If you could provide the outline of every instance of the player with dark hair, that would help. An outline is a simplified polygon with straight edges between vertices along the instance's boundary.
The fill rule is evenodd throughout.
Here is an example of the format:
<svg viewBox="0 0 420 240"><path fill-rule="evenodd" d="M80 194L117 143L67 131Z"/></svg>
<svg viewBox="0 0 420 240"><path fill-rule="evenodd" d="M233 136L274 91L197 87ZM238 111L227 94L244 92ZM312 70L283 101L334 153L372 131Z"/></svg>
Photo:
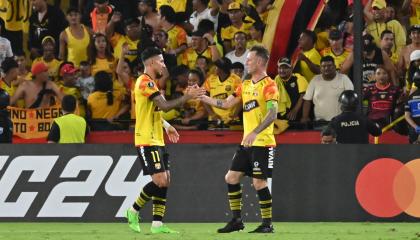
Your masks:
<svg viewBox="0 0 420 240"><path fill-rule="evenodd" d="M183 104L188 100L199 96L205 93L204 90L196 86L186 89L185 94L181 97L167 102L158 89L157 82L165 68L162 52L156 48L146 48L141 55L141 59L144 65L144 73L138 77L134 90L136 119L135 130L135 144L142 167L143 175L151 175L152 181L146 184L130 209L126 210L126 216L128 220L129 226L134 232L140 232L139 219L139 212L149 200L153 200L153 220L151 228L151 233L177 233L162 223L166 208L166 195L170 180L169 164L168 155L164 149L163 130L164 127L171 142L177 142L179 138L177 131L170 125L162 119L162 111L166 112Z"/></svg>
<svg viewBox="0 0 420 240"><path fill-rule="evenodd" d="M273 233L274 229L271 222L272 216L272 197L269 188L268 179L271 178L274 161L274 152L276 144L273 132L273 123L276 118L277 112L278 90L274 81L267 75L266 70L269 54L267 50L261 46L254 46L250 51L247 57L246 66L250 75L250 79L245 80L237 87L236 91L225 100L212 98L205 96L201 97L203 102L216 107L225 109L230 108L242 102L243 110L244 137L238 150L234 155L230 169L225 177L228 187L228 195L229 203L233 216L232 220L223 228L218 229L218 233L228 233L244 229L244 225L241 217L242 195L242 191L240 183L241 178L245 175L252 177L253 184L258 194L262 219L262 224L255 229L252 233Z"/></svg>

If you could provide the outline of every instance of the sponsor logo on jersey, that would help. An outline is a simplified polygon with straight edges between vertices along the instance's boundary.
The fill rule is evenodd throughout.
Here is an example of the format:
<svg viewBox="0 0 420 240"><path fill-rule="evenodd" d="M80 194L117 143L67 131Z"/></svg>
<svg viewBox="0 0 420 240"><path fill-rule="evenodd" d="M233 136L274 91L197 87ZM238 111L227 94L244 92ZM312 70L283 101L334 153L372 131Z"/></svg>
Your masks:
<svg viewBox="0 0 420 240"><path fill-rule="evenodd" d="M257 101L256 100L253 100L246 102L244 105L243 111L246 112L248 112L255 108L259 107L259 105Z"/></svg>

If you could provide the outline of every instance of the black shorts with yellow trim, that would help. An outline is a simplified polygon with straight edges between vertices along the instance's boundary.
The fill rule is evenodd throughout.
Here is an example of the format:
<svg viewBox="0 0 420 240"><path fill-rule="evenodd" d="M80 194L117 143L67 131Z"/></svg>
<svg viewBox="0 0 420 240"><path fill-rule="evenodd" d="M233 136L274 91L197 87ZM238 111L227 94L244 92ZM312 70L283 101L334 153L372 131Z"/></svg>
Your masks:
<svg viewBox="0 0 420 240"><path fill-rule="evenodd" d="M169 155L166 150L167 149L163 146L140 146L136 148L138 155L143 171L143 175L151 175L169 170L170 165L169 160Z"/></svg>
<svg viewBox="0 0 420 240"><path fill-rule="evenodd" d="M244 172L246 176L249 176L253 178L263 179L272 178L272 171L274 164L275 151L275 147L259 147L255 146L249 147L239 146L239 148L234 155L230 169L233 171Z"/></svg>

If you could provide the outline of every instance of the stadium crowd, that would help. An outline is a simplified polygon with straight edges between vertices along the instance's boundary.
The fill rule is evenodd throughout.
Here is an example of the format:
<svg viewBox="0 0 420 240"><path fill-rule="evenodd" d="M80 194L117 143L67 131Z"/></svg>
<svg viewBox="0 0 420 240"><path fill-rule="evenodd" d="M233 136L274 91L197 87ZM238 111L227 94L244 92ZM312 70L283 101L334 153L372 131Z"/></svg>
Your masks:
<svg viewBox="0 0 420 240"><path fill-rule="evenodd" d="M147 47L154 46L162 50L167 68L157 83L159 88L168 100L180 97L188 86L199 85L206 89L211 98L226 99L247 76L246 57L251 46L262 45L269 11L278 11L273 5L274 0L179 0L175 1L155 0L86 0L70 1L18 0L4 2L0 12L0 64L2 73L0 87L10 95L10 105L26 108L35 108L52 106L60 102L64 95L73 95L77 100L77 114L86 118L92 131L129 129L134 115L133 89L137 77L143 68L139 55ZM363 57L362 62L364 111L368 118L384 127L405 113L408 125L404 122L396 129L403 133L409 131L411 142L416 142L420 131L420 91L415 83L420 76L420 0L393 1L377 0L366 0L364 4L365 29L363 35ZM279 90L279 110L276 125L279 132L288 127L293 128L317 127L317 123L329 122L333 117L341 113L338 98L343 91L353 89L352 67L354 62L353 51L353 0L342 0L328 3L314 31L303 30L297 43L300 51L295 60L290 56L282 56L277 60L278 74L274 76ZM188 101L182 108L165 113L164 118L179 129L235 128L241 125L241 108L222 110L205 105L197 99ZM10 18L10 13L19 7L12 2L19 2L27 10L21 19ZM27 26L22 22L27 17Z"/></svg>

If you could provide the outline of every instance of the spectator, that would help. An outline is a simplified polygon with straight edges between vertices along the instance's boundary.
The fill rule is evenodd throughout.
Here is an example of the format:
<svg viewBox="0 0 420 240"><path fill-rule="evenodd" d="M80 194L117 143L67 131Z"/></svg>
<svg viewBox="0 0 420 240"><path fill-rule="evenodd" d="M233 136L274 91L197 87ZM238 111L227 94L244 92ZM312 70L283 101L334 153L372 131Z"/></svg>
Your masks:
<svg viewBox="0 0 420 240"><path fill-rule="evenodd" d="M262 44L263 36L264 36L265 26L262 22L257 21L253 23L249 31L250 35L250 39L247 43L247 44L246 48L249 49L258 44Z"/></svg>
<svg viewBox="0 0 420 240"><path fill-rule="evenodd" d="M408 73L408 77L406 81L406 92L408 92L412 91L412 88L414 84L413 81L414 76L418 69L419 71L420 67L420 50L414 50L410 55L410 64ZM418 85L417 87L419 87Z"/></svg>
<svg viewBox="0 0 420 240"><path fill-rule="evenodd" d="M380 47L389 57L395 67L396 67L398 63L399 55L397 51L396 53L396 49L394 46L395 37L394 39L394 33L388 30L384 30L381 34L381 40Z"/></svg>
<svg viewBox="0 0 420 240"><path fill-rule="evenodd" d="M91 73L91 67L88 61L82 61L80 64L80 76L77 82L77 85L79 88L84 101L87 101L88 96L94 91L94 79Z"/></svg>
<svg viewBox="0 0 420 240"><path fill-rule="evenodd" d="M100 33L105 34L107 25L111 17L113 12L113 8L109 5L109 1L107 0L94 0L94 8L90 14L90 19L92 27L94 33Z"/></svg>
<svg viewBox="0 0 420 240"><path fill-rule="evenodd" d="M13 84L17 79L18 75L18 65L16 61L11 57L5 58L1 65L1 68L4 74L4 76L0 78L0 89L2 89L6 91L11 98L14 95L16 88Z"/></svg>
<svg viewBox="0 0 420 240"><path fill-rule="evenodd" d="M116 64L116 60L112 53L110 44L104 35L100 33L96 33L93 37L92 41L89 46L88 53L89 64L91 65L91 69L93 77L98 71L104 71L113 76L114 76L115 72Z"/></svg>
<svg viewBox="0 0 420 240"><path fill-rule="evenodd" d="M419 144L420 142L419 136L420 134L420 87L418 87L411 93L405 106L405 118L407 122L409 125L409 142ZM413 78L414 83L416 86L420 86L420 75L417 71L415 75Z"/></svg>
<svg viewBox="0 0 420 240"><path fill-rule="evenodd" d="M242 81L239 77L231 72L232 64L228 58L224 57L215 62L216 68L216 73L209 76L206 80L203 86L207 91L209 96L213 98L221 99L225 99L232 94L241 83ZM226 124L237 118L237 106L229 109L221 109L213 107L205 107L209 112L209 120L222 120Z"/></svg>
<svg viewBox="0 0 420 240"><path fill-rule="evenodd" d="M218 9L217 6L213 4L210 9L209 6L208 8L210 0L193 0L192 3L192 7L194 12L190 15L189 22L190 26L189 29L192 33L192 31L197 31L199 23L204 19L211 20L214 24L217 20Z"/></svg>
<svg viewBox="0 0 420 240"><path fill-rule="evenodd" d="M228 26L221 29L221 39L222 39L225 52L229 52L232 51L233 47L233 39L236 32L241 31L247 34L248 36L251 26L252 26L252 22L246 21L243 20L245 16L245 14L239 2L233 2L229 4L228 11L229 17L231 24Z"/></svg>
<svg viewBox="0 0 420 240"><path fill-rule="evenodd" d="M23 51L20 51L15 53L15 59L18 64L18 78L15 85L17 86L21 84L23 81L28 80L32 80L32 75L30 71L28 70L27 61L25 54Z"/></svg>
<svg viewBox="0 0 420 240"><path fill-rule="evenodd" d="M42 41L42 56L35 59L34 60L32 64L35 64L39 62L42 62L46 64L48 68L49 77L54 81L57 81L59 76L59 67L61 63L55 56L55 42L54 38L50 36L46 36Z"/></svg>
<svg viewBox="0 0 420 240"><path fill-rule="evenodd" d="M121 55L122 47L123 44L127 43L129 47L129 51L127 52L126 57L131 63L137 58L137 54L138 46L140 39L140 21L136 18L130 18L124 21L125 29L125 35L120 34L115 32L115 25L122 20L122 16L120 12L115 12L112 17L106 29L106 34L107 38L110 42L114 50L114 57L118 59Z"/></svg>
<svg viewBox="0 0 420 240"><path fill-rule="evenodd" d="M196 62L196 68L199 69L203 74L205 80L209 74L213 73L214 72L210 69L211 61L206 57L201 55L197 57Z"/></svg>
<svg viewBox="0 0 420 240"><path fill-rule="evenodd" d="M200 30L199 30L192 33L191 47L186 50L182 55L181 63L188 66L191 70L195 68L196 61L198 56L203 56L209 59L212 59L213 62L220 58L219 52L218 51L216 45L213 40L213 37L208 33L204 35Z"/></svg>
<svg viewBox="0 0 420 240"><path fill-rule="evenodd" d="M410 59L410 55L415 51L420 49L420 25L413 25L410 29L409 33L409 37L411 41L411 43L402 48L400 53L399 55L399 59L397 68L399 72L398 73L400 78L405 78L407 70L409 70L411 61Z"/></svg>
<svg viewBox="0 0 420 240"><path fill-rule="evenodd" d="M330 128L334 129L337 134L337 142L341 144L369 144L369 134L376 136L380 136L382 133L381 129L378 124L375 123L368 119L367 117L356 112L358 105L359 99L357 94L352 90L345 90L340 95L338 100L342 113L334 117L329 124Z"/></svg>
<svg viewBox="0 0 420 240"><path fill-rule="evenodd" d="M151 26L153 30L153 34L154 33L160 29L159 23L160 21L160 17L157 11L156 1L154 0L139 0L138 3L138 8L140 15L139 19L141 23L142 26L147 25Z"/></svg>
<svg viewBox="0 0 420 240"><path fill-rule="evenodd" d="M52 36L57 43L58 43L60 34L65 28L67 24L67 22L63 13L60 9L47 4L46 0L32 0L33 11L29 21L29 41L28 46L30 50L32 59L40 56L42 48L42 40L46 36ZM56 52L58 52L57 45Z"/></svg>
<svg viewBox="0 0 420 240"><path fill-rule="evenodd" d="M387 5L385 0L369 0L365 7L365 14L369 20L370 16L371 16L372 21L368 22L368 24L366 28L366 32L371 35L372 35L377 46L380 46L380 35L383 31L387 29L393 32L395 37L395 46L398 52L404 46L406 42L406 38L405 31L401 24L396 20L386 21L385 13ZM373 17L368 13L371 5Z"/></svg>
<svg viewBox="0 0 420 240"><path fill-rule="evenodd" d="M187 0L175 0L177 1L169 0L157 0L157 9L159 9L163 6L171 6L173 9L175 13L182 13L186 11L187 4Z"/></svg>
<svg viewBox="0 0 420 240"><path fill-rule="evenodd" d="M6 57L12 57L13 55L11 44L9 40L5 38L0 36L0 66ZM0 35L2 31L4 28L5 30L5 25L3 20L0 17Z"/></svg>
<svg viewBox="0 0 420 240"><path fill-rule="evenodd" d="M124 95L119 91L113 91L113 83L112 79L108 73L104 71L100 71L94 75L95 83L95 89L93 93L89 95L87 103L88 109L88 115L91 120L92 118L91 126L92 130L97 131L117 130L121 130L120 125L114 124L114 120L120 118L123 114L127 112L129 106L124 104Z"/></svg>
<svg viewBox="0 0 420 240"><path fill-rule="evenodd" d="M333 29L329 31L328 39L330 47L325 48L320 52L321 56L329 56L333 57L336 65L336 69L339 70L347 57L350 53L350 51L344 48L343 40L343 36L341 32L339 30Z"/></svg>
<svg viewBox="0 0 420 240"><path fill-rule="evenodd" d="M300 121L302 115L303 97L305 94L308 84L307 80L301 75L297 73L292 73L292 67L290 59L286 58L280 58L277 64L278 68L278 74L275 79L276 84L279 89L279 93L281 93L280 87L282 86L286 91L285 97L287 98L286 109L283 109L283 112L278 112L282 115L277 118L284 119L295 121ZM282 109L279 106L279 111ZM283 96L282 93L279 97Z"/></svg>
<svg viewBox="0 0 420 240"><path fill-rule="evenodd" d="M173 69L173 68L177 66L177 61L176 56L167 52L166 48L168 41L168 34L164 31L160 29L154 33L154 42L157 48L159 48L162 52L162 56L163 56L166 69L163 70L163 75L159 80L158 78L159 87L162 91L166 91L165 95L170 95L170 88L171 90L170 84L169 71L170 73ZM141 41L140 44L142 44Z"/></svg>
<svg viewBox="0 0 420 240"><path fill-rule="evenodd" d="M334 129L330 127L326 126L321 132L321 144L337 144L336 137L337 139L337 135Z"/></svg>
<svg viewBox="0 0 420 240"><path fill-rule="evenodd" d="M301 119L301 123L307 123L310 121L309 116L312 102L314 106L315 121L329 121L334 117L340 114L341 112L339 104L337 100L342 92L345 90L353 90L353 85L349 78L346 75L336 72L334 60L331 56L326 56L321 59L321 63L320 67L321 71L321 75L316 75L309 84L304 96L303 115Z"/></svg>
<svg viewBox="0 0 420 240"><path fill-rule="evenodd" d="M247 36L244 32L238 31L234 36L234 50L226 54L225 56L230 59L232 63L237 62L241 62L244 66L245 64L249 50L246 48L247 44ZM245 68L245 72L247 72L246 70Z"/></svg>
<svg viewBox="0 0 420 240"><path fill-rule="evenodd" d="M234 62L232 65L231 73L233 73L240 77L242 79L244 77L244 73L245 69L244 68L244 64L243 64L239 62Z"/></svg>
<svg viewBox="0 0 420 240"><path fill-rule="evenodd" d="M127 96L127 100L130 99L130 115L131 119L135 119L135 99L134 92L135 84L136 80L132 74L132 73L128 59L124 58L124 57L128 50L128 44L124 44L122 50L121 55L118 61L118 63L116 71L119 81L123 83L127 90L129 89L131 91L125 96Z"/></svg>
<svg viewBox="0 0 420 240"><path fill-rule="evenodd" d="M63 116L56 118L52 124L50 131L47 138L48 143L85 143L86 136L88 132L88 128L86 122L84 118L74 114L76 110L77 102L75 97L71 95L64 96L61 104L62 108Z"/></svg>
<svg viewBox="0 0 420 240"><path fill-rule="evenodd" d="M13 131L13 124L10 119L10 115L7 109L8 106L10 101L10 97L8 93L4 90L0 88L0 143L12 143Z"/></svg>
<svg viewBox="0 0 420 240"><path fill-rule="evenodd" d="M69 22L69 26L65 30L61 32L60 36L59 53L59 58L64 61L74 62L73 63L77 68L81 61L85 61L88 59L88 55L87 51L90 41L90 29L89 29L81 23L81 15L76 8L70 8L66 14L67 21Z"/></svg>
<svg viewBox="0 0 420 240"><path fill-rule="evenodd" d="M214 29L215 28L215 24L211 21L207 19L204 19L200 21L198 25L198 30L202 32L203 32L204 35L209 34L213 37L213 42L215 43L218 50L220 56L223 56L223 45L220 43L216 33Z"/></svg>
<svg viewBox="0 0 420 240"><path fill-rule="evenodd" d="M374 76L376 68L380 65L384 65L385 69L390 73L391 80L394 85L398 86L399 84L396 77L395 69L390 59L386 53L377 47L372 36L370 35L363 35L363 59L362 63L363 81L363 87L367 87L374 84L375 82ZM353 64L354 58L353 52L352 51L344 62L341 68L340 72L348 75Z"/></svg>
<svg viewBox="0 0 420 240"><path fill-rule="evenodd" d="M368 118L374 122L380 125L381 129L391 123L391 119L395 108L397 104L402 93L398 87L393 86L390 82L389 78L389 74L383 66L378 66L375 72L375 84L364 89L363 94L363 99L368 101Z"/></svg>
<svg viewBox="0 0 420 240"><path fill-rule="evenodd" d="M300 62L298 63L299 69L299 73L303 76L310 82L315 75L320 73L320 69L319 64L320 64L321 56L315 48L315 44L317 40L316 34L312 31L308 30L304 30L300 36L298 41L298 45L301 50L299 54L297 60Z"/></svg>
<svg viewBox="0 0 420 240"><path fill-rule="evenodd" d="M33 65L31 70L33 78L33 81L26 81L22 82L16 90L14 95L11 99L10 104L13 106L17 104L18 100L24 99L25 105L24 103L25 108L36 108L49 107L55 105L57 101L56 99L57 97L60 102L63 96L63 95L56 84L49 79L48 72L48 67L42 62Z"/></svg>
<svg viewBox="0 0 420 240"><path fill-rule="evenodd" d="M202 102L198 99L191 99L186 102L183 107L181 112L182 112L181 124L174 125L177 129L206 129L207 123L207 113L204 107ZM201 86L204 81L204 77L201 71L202 70L194 69L189 71L188 80L188 86L192 87L197 86ZM198 123L193 123L196 122L198 121Z"/></svg>
<svg viewBox="0 0 420 240"><path fill-rule="evenodd" d="M78 110L77 114L80 116L85 117L86 113L83 98L78 87L77 86L77 76L76 76L79 70L72 65L70 64L64 64L60 69L60 76L61 74L63 80L61 86L59 85L60 90L63 94L68 95L70 95L76 98L77 102Z"/></svg>
<svg viewBox="0 0 420 240"><path fill-rule="evenodd" d="M177 22L177 17L175 12L172 6L164 5L159 8L160 16L161 16L160 23L162 30L168 33L168 40L167 49L168 53L172 54L177 56L177 63L181 65L182 59L182 54L187 48L187 41L186 37L187 35L185 30L176 24Z"/></svg>

